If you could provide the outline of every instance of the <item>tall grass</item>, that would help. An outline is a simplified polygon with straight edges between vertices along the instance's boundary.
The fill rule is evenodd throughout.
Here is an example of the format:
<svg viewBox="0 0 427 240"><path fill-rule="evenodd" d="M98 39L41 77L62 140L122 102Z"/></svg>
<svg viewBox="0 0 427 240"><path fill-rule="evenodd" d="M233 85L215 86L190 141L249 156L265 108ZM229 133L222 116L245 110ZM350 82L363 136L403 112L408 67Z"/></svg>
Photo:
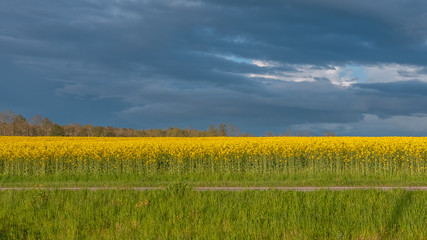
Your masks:
<svg viewBox="0 0 427 240"><path fill-rule="evenodd" d="M189 239L317 239L427 239L427 211L425 207L427 200L427 192L362 190L338 192L323 191L309 192L281 191L207 192L193 191L185 185L175 185L164 190L142 192L126 190L120 191L111 190L99 191L51 191L37 190L0 192L0 239Z"/></svg>

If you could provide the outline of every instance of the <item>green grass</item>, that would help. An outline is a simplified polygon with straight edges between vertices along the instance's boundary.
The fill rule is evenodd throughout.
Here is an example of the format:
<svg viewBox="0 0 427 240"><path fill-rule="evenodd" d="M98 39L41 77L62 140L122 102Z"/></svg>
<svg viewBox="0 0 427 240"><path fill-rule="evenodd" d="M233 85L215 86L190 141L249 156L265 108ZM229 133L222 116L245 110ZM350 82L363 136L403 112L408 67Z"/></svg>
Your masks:
<svg viewBox="0 0 427 240"><path fill-rule="evenodd" d="M194 186L427 186L427 175L398 174L394 175L388 174L373 174L347 173L315 173L303 171L292 173L284 173L276 171L272 171L268 173L255 172L232 172L228 173L216 172L187 172L183 173L175 172L160 172L148 174L73 174L60 174L42 175L36 176L32 175L28 176L10 175L0 175L0 187L18 186L17 187L40 185L56 187L64 186L164 186L172 183L179 182L185 183Z"/></svg>
<svg viewBox="0 0 427 240"><path fill-rule="evenodd" d="M0 239L412 239L427 239L427 192L395 190L391 191L367 190L302 192L270 190L266 191L220 192L209 191L203 192L193 191L184 184L170 186L165 190L148 191L114 190L90 191L56 191L33 190L0 192Z"/></svg>

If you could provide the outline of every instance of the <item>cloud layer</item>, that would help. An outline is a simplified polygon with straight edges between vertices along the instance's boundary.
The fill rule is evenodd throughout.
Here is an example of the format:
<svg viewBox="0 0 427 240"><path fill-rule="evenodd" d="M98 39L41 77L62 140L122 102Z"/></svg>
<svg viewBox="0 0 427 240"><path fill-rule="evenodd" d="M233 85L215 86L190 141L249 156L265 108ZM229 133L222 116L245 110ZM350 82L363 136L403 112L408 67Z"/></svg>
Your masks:
<svg viewBox="0 0 427 240"><path fill-rule="evenodd" d="M0 77L2 84L0 91L0 110L10 110L28 115L38 113L64 124L74 122L140 128L163 128L171 126L205 128L210 124L229 123L239 126L245 131L261 135L267 130L279 133L292 128L296 130L307 129L318 135L324 130L335 130L338 134L353 135L427 135L427 126L421 123L427 113L427 20L427 5L422 1L381 0L370 3L357 1L319 0L260 1L216 0L197 1L183 0L106 0L44 1L40 3L5 0L0 2ZM404 122L411 122L419 126L419 131L414 131L414 126L406 126Z"/></svg>

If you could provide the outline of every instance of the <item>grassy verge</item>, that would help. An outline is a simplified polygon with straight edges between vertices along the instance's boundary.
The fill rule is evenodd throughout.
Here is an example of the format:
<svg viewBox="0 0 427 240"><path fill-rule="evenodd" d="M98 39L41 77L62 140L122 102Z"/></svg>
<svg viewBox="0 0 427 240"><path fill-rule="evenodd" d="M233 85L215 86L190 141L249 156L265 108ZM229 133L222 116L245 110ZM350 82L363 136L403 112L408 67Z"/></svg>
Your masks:
<svg viewBox="0 0 427 240"><path fill-rule="evenodd" d="M354 190L341 192L325 191L306 192L284 191L196 192L182 184L170 186L165 190L140 192L127 190L81 191L50 191L36 190L0 192L0 239L186 239L190 238L211 239L378 239L427 239L427 211L425 207L427 200L427 192L417 192L398 190L389 191L369 190Z"/></svg>
<svg viewBox="0 0 427 240"><path fill-rule="evenodd" d="M278 172L262 173L253 172L245 173L205 173L201 172L179 173L159 173L143 175L131 174L105 174L65 175L20 176L14 175L0 175L0 187L6 187L14 186L23 187L42 185L47 187L92 186L165 186L177 182L181 182L193 186L427 186L427 175L404 175L358 174L344 173L340 174L334 173L309 173L301 171L293 174L286 174Z"/></svg>

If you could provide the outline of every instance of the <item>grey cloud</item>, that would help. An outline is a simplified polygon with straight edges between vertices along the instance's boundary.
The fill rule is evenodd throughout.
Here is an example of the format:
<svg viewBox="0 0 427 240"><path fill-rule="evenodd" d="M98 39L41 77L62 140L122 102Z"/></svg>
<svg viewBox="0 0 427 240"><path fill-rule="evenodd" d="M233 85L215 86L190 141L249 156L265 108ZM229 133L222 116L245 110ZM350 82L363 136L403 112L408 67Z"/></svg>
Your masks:
<svg viewBox="0 0 427 240"><path fill-rule="evenodd" d="M297 124L290 126L296 131L304 132L307 131L313 134L321 135L326 130L338 133L341 135L350 136L423 136L427 135L427 116L424 114L409 116L399 115L384 119L379 118L375 115L366 114L361 121L343 124L330 123L324 124L323 123L317 124Z"/></svg>
<svg viewBox="0 0 427 240"><path fill-rule="evenodd" d="M167 127L171 125L205 128L208 124L223 122L236 124L248 131L261 134L266 130L282 131L292 124L336 123L345 124L362 121L366 114L388 117L424 113L426 84L417 81L377 84L357 84L347 88L336 86L326 77L313 77L314 82L285 82L273 79L251 78L248 74L281 74L286 77L298 71L294 66L300 64L312 65L312 69L329 69L336 65L393 63L423 66L427 64L425 41L427 37L424 1L410 1L411 5L398 1L377 1L371 3L331 0L278 1L273 0L263 1L171 1L50 1L38 2L5 0L0 2L0 76L5 87L1 89L0 108L27 114L37 113L56 116L59 122L90 122L139 128ZM252 59L270 61L278 64L270 67L260 67L250 63ZM29 86L30 90L22 90L22 86Z"/></svg>
<svg viewBox="0 0 427 240"><path fill-rule="evenodd" d="M412 81L406 81L386 83L382 83L360 84L356 84L353 86L363 89L369 89L377 91L377 95L386 95L390 97L411 97L411 96L415 97L422 96L427 97L427 83L419 81L414 80Z"/></svg>

